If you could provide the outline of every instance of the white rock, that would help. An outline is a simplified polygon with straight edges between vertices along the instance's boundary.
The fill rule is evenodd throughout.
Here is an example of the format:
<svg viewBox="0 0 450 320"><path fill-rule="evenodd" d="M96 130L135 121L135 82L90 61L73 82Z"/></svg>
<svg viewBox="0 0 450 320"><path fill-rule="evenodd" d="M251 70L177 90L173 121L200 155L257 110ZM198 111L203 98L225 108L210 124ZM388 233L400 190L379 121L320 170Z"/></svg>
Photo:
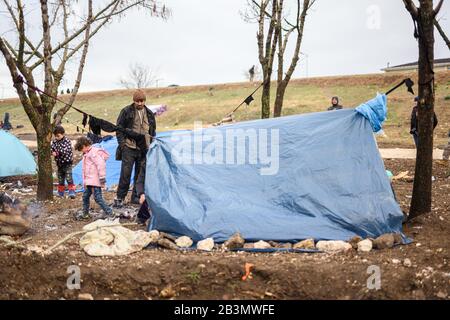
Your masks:
<svg viewBox="0 0 450 320"><path fill-rule="evenodd" d="M368 239L365 239L365 240L358 242L357 247L359 252L370 252L372 250L373 246L372 241Z"/></svg>
<svg viewBox="0 0 450 320"><path fill-rule="evenodd" d="M412 263L410 259L406 258L405 260L404 258L403 265L406 267L411 267L412 265Z"/></svg>
<svg viewBox="0 0 450 320"><path fill-rule="evenodd" d="M88 293L83 293L85 294L79 294L78 297L79 300L94 300L93 296L92 295Z"/></svg>
<svg viewBox="0 0 450 320"><path fill-rule="evenodd" d="M176 243L178 247L183 248L189 248L191 247L193 243L192 239L186 236L182 236L182 237L177 238L175 242Z"/></svg>
<svg viewBox="0 0 450 320"><path fill-rule="evenodd" d="M197 248L198 250L207 251L212 251L212 250L214 247L214 240L211 238L207 238L207 239L200 241L197 244Z"/></svg>
<svg viewBox="0 0 450 320"><path fill-rule="evenodd" d="M153 243L158 241L160 237L160 235L159 231L155 230L153 230L149 232L151 238L151 242Z"/></svg>
<svg viewBox="0 0 450 320"><path fill-rule="evenodd" d="M392 259L392 263L396 264L400 264L402 262L398 259Z"/></svg>
<svg viewBox="0 0 450 320"><path fill-rule="evenodd" d="M315 249L315 244L314 239L307 239L305 240L300 242L293 245L293 249Z"/></svg>
<svg viewBox="0 0 450 320"><path fill-rule="evenodd" d="M273 247L268 243L264 241L260 240L262 241L259 241L255 243L254 244L254 248L257 249L268 249Z"/></svg>
<svg viewBox="0 0 450 320"><path fill-rule="evenodd" d="M317 249L318 249L325 252L332 252L347 251L352 249L352 245L351 244L344 241L319 241L316 245Z"/></svg>

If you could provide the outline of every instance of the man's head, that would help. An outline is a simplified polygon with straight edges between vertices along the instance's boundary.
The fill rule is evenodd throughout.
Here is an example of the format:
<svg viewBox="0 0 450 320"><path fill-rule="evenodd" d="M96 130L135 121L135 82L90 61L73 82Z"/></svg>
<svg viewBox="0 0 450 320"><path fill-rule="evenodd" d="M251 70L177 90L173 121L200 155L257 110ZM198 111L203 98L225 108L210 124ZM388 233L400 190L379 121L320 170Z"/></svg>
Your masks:
<svg viewBox="0 0 450 320"><path fill-rule="evenodd" d="M80 137L77 141L75 145L75 150L85 153L89 150L92 144L91 140L86 137Z"/></svg>
<svg viewBox="0 0 450 320"><path fill-rule="evenodd" d="M339 104L339 98L337 96L333 96L331 101L333 106L335 106Z"/></svg>
<svg viewBox="0 0 450 320"><path fill-rule="evenodd" d="M143 90L142 90L139 89L134 92L133 97L134 104L137 109L141 109L144 108L146 99L146 96Z"/></svg>
<svg viewBox="0 0 450 320"><path fill-rule="evenodd" d="M58 141L63 139L65 134L65 129L60 125L59 125L54 128L53 133L55 137Z"/></svg>
<svg viewBox="0 0 450 320"><path fill-rule="evenodd" d="M419 98L418 96L414 98L414 106L418 106Z"/></svg>

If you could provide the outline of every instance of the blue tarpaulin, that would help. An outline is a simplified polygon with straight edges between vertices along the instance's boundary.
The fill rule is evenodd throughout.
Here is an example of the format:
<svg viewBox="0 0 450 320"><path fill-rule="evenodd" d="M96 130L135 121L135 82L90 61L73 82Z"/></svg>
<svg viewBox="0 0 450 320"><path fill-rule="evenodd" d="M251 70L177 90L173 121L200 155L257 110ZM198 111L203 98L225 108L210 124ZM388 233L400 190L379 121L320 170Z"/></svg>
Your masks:
<svg viewBox="0 0 450 320"><path fill-rule="evenodd" d="M149 229L155 229L177 235L187 235L196 241L211 237L220 243L239 231L247 241L267 240L282 241L295 241L310 238L318 240L347 240L354 236L375 237L387 233L401 233L403 214L395 199L372 131L385 120L373 115L378 110L386 110L386 99L379 95L376 99L379 105L371 102L359 108L363 112L352 109L238 123L231 125L188 132L175 132L155 140L147 156L146 195L153 215Z"/></svg>
<svg viewBox="0 0 450 320"><path fill-rule="evenodd" d="M108 140L96 145L104 149L108 152L110 156L106 163L106 184L107 188L111 188L119 183L121 168L121 161L115 160L115 156L118 145L117 139L114 137ZM78 186L83 186L82 175L82 160L73 168L73 176L74 184ZM133 183L134 175L134 168L131 177L131 183Z"/></svg>
<svg viewBox="0 0 450 320"><path fill-rule="evenodd" d="M36 172L36 164L33 156L27 147L17 138L13 135L3 130L0 130L0 177L4 177L35 174Z"/></svg>
<svg viewBox="0 0 450 320"><path fill-rule="evenodd" d="M356 111L368 119L371 125L374 132L379 132L382 128L383 124L387 117L387 96L384 94L378 94L375 98L367 102L362 104L356 108Z"/></svg>

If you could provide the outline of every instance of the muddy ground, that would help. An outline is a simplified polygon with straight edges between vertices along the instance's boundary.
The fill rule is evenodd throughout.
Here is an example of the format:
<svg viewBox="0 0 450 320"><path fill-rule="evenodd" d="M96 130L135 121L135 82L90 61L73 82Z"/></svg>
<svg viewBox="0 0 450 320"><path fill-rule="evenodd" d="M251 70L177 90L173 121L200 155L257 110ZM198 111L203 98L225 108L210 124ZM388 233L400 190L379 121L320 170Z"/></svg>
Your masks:
<svg viewBox="0 0 450 320"><path fill-rule="evenodd" d="M438 160L434 164L433 209L430 214L404 225L404 233L415 240L412 244L363 254L354 251L343 254L333 254L317 253L313 254L283 253L261 254L225 252L202 253L196 252L178 252L159 249L149 249L129 256L114 258L93 258L86 255L79 247L77 237L60 246L55 252L47 256L21 249L0 247L0 299L77 299L80 293L89 293L96 299L411 299L450 299L450 164ZM81 193L76 200L56 200L52 203L38 204L33 223L33 229L20 239L32 238L25 245L34 248L48 248L68 234L81 229L86 222L75 221L66 211L71 208L79 208L81 204ZM413 184L405 181L394 182L395 191L403 210L407 213ZM81 290L68 290L66 284L68 276L67 270L70 265L78 265L81 270ZM395 174L408 170L414 173L414 160L385 160L386 167ZM381 287L378 291L367 289L368 269L372 265L379 266L381 273ZM242 282L245 262L254 264L252 278ZM24 184L34 187L34 179L24 179ZM404 264L404 259L411 260L411 266ZM111 202L114 195L109 193L106 197ZM22 198L32 199L31 195Z"/></svg>

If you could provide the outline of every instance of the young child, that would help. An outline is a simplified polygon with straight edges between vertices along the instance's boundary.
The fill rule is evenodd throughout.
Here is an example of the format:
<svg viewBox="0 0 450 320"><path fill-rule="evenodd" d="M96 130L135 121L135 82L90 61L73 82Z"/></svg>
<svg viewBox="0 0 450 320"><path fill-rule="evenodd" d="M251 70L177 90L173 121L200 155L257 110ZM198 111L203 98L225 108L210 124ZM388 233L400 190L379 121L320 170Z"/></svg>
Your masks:
<svg viewBox="0 0 450 320"><path fill-rule="evenodd" d="M63 198L65 194L65 183L67 180L69 192L69 197L73 200L75 197L75 186L73 183L72 173L73 155L72 144L70 140L65 136L65 129L61 126L56 126L53 132L55 138L52 142L51 146L52 154L54 157L58 168L57 172L58 176L58 195Z"/></svg>
<svg viewBox="0 0 450 320"><path fill-rule="evenodd" d="M83 153L83 158L82 173L84 189L83 200L83 213L77 218L86 219L90 218L89 210L90 208L90 198L92 193L97 204L101 207L104 212L104 214L98 218L103 219L113 217L112 209L106 204L102 196L102 187L104 187L106 182L106 161L109 157L109 155L105 150L92 146L92 142L86 137L81 137L76 141L75 149Z"/></svg>

